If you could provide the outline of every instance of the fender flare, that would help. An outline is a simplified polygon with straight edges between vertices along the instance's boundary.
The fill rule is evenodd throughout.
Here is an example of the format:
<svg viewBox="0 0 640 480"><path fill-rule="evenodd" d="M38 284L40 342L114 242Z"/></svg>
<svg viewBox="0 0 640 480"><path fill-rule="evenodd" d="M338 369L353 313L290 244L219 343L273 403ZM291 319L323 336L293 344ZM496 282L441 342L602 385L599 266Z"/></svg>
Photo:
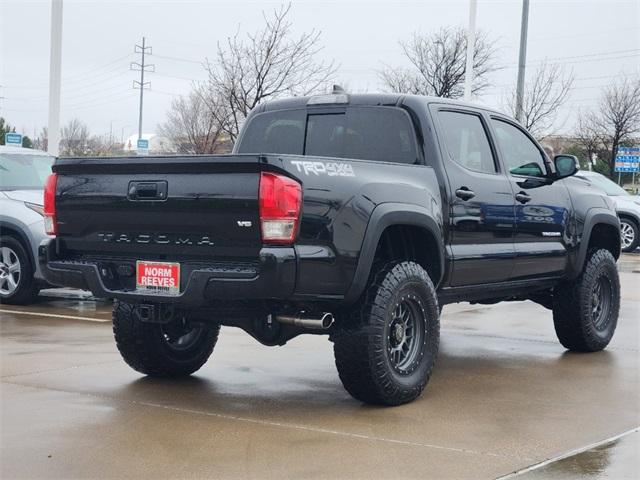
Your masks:
<svg viewBox="0 0 640 480"><path fill-rule="evenodd" d="M398 203L384 203L377 206L373 211L369 219L361 247L356 269L352 282L344 298L345 304L352 304L359 298L366 286L371 270L377 246L384 231L387 227L397 225L409 225L424 228L432 235L438 247L437 253L440 270L440 275L438 279L433 279L436 286L440 283L444 275L444 246L442 229L427 209L418 205Z"/></svg>
<svg viewBox="0 0 640 480"><path fill-rule="evenodd" d="M620 223L618 217L609 210L601 208L592 208L587 213L584 223L583 232L578 251L576 262L576 266L573 277L577 277L582 271L586 260L591 235L595 226L599 224L606 224L615 227L618 232L620 229ZM613 253L615 258L618 258L620 254L620 240L618 235L618 251Z"/></svg>

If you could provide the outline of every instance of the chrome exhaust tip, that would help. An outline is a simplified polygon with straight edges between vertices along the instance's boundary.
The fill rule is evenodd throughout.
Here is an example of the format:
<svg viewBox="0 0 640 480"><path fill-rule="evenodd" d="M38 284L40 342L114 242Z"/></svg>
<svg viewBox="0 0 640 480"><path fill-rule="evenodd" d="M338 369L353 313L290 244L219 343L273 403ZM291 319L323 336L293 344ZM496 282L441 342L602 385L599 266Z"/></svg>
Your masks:
<svg viewBox="0 0 640 480"><path fill-rule="evenodd" d="M322 330L330 328L334 322L334 317L332 313L325 312L320 314L317 316L308 316L300 314L296 316L282 315L276 315L275 318L280 323L292 325L304 328Z"/></svg>

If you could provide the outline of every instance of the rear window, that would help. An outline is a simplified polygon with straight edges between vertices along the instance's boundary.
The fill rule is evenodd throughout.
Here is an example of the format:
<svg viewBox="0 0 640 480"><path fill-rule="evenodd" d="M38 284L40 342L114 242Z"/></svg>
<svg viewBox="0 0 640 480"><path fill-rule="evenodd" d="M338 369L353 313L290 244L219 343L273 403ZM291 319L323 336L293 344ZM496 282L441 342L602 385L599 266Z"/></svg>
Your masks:
<svg viewBox="0 0 640 480"><path fill-rule="evenodd" d="M269 153L306 155L394 162L401 163L417 163L417 154L415 136L410 118L402 109L391 107L349 107L343 112L318 114L301 110L267 112L256 116L247 125L238 149L238 153Z"/></svg>
<svg viewBox="0 0 640 480"><path fill-rule="evenodd" d="M16 154L6 153L0 153L0 190L42 189L47 177L51 172L51 167L55 157L44 155Z"/></svg>

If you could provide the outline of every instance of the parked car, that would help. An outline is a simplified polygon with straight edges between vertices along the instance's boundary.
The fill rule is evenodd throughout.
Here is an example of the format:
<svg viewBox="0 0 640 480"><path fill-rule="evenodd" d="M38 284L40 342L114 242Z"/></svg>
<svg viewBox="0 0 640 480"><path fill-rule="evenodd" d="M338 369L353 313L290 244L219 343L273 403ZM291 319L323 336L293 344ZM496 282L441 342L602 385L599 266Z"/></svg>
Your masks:
<svg viewBox="0 0 640 480"><path fill-rule="evenodd" d="M622 251L629 252L636 250L640 243L640 197L632 195L608 178L603 175L596 172L586 171L579 171L575 177L583 180L603 191L611 198L615 201L617 213L620 219L621 227L621 239Z"/></svg>
<svg viewBox="0 0 640 480"><path fill-rule="evenodd" d="M37 259L37 249L42 240L48 238L45 232L43 221L43 191L46 178L51 172L51 166L56 158L45 152L26 148L6 146L0 146L0 303L15 304L27 304L34 300L40 289L45 283Z"/></svg>
<svg viewBox="0 0 640 480"><path fill-rule="evenodd" d="M419 397L431 375L439 348L440 305L465 301L483 303L529 299L552 310L557 337L565 348L589 353L605 349L615 332L620 304L620 287L616 262L620 252L620 225L612 200L583 183L564 180L577 172L576 157L561 154L550 160L532 136L515 121L498 112L447 99L395 94L335 94L279 100L256 107L248 117L231 155L205 156L57 159L44 191L48 230L57 236L40 247L40 260L51 283L89 289L97 296L114 298L113 321L116 344L126 364L147 375L176 377L192 374L206 362L215 347L221 325L239 327L265 345L281 345L301 334L326 334L333 343L338 376L349 393L361 401L386 405L402 404Z"/></svg>

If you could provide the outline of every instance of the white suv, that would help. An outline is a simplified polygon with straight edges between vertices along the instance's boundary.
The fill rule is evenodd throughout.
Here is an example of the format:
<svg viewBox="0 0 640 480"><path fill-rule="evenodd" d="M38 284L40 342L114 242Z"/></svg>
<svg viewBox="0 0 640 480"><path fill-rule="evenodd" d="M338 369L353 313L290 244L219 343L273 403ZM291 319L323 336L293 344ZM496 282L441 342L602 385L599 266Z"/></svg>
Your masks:
<svg viewBox="0 0 640 480"><path fill-rule="evenodd" d="M51 166L55 157L45 152L27 148L0 146L0 303L26 304L34 300L40 289L45 283L38 265L37 252L40 242L46 238L43 222L43 195L44 183L51 170Z"/></svg>
<svg viewBox="0 0 640 480"><path fill-rule="evenodd" d="M603 191L616 202L616 210L621 223L621 243L622 251L627 252L634 251L638 246L640 242L640 197L631 195L625 190L605 176L595 172L585 171L580 171L574 176L584 180Z"/></svg>

